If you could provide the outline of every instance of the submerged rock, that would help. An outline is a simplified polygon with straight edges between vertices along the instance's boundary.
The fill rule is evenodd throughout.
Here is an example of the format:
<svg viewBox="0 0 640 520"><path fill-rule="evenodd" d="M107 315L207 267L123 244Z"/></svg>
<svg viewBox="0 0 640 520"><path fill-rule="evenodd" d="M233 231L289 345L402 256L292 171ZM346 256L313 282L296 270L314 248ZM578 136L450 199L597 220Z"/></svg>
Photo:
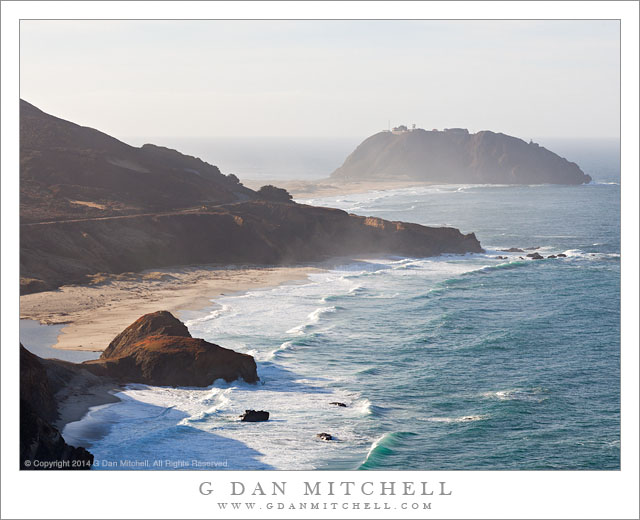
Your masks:
<svg viewBox="0 0 640 520"><path fill-rule="evenodd" d="M505 252L509 252L520 253L524 252L524 250L519 248L514 247L507 249L502 249L498 251Z"/></svg>
<svg viewBox="0 0 640 520"><path fill-rule="evenodd" d="M346 407L348 406L344 403L340 402L331 402L328 404L333 405L340 407Z"/></svg>
<svg viewBox="0 0 640 520"><path fill-rule="evenodd" d="M257 422L268 421L270 414L266 411L246 410L240 417L242 422Z"/></svg>

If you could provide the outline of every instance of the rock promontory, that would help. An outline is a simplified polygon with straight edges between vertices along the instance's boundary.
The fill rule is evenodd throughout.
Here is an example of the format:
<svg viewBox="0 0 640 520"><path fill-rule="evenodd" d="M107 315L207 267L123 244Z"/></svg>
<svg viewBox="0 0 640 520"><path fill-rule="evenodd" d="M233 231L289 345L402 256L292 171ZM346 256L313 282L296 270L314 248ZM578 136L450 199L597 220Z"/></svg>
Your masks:
<svg viewBox="0 0 640 520"><path fill-rule="evenodd" d="M333 256L380 254L431 256L448 253L480 252L482 248L473 233L463 234L455 228L437 228L354 215L336 209L315 207L294 203L287 191L269 184L256 191L243 186L234 174L224 175L213 165L170 149L151 145L135 148L94 129L80 126L45 113L22 100L20 139L20 294L51 290L67 284L85 284L97 273L113 274L187 265L281 265L321 261Z"/></svg>
<svg viewBox="0 0 640 520"><path fill-rule="evenodd" d="M359 145L346 159L343 165L333 172L331 179L344 182L395 180L412 180L437 183L510 184L558 184L573 185L589 183L592 179L582 171L578 165L533 142L528 143L521 139L501 133L486 131L470 133L465 129L447 129L443 131L417 129L411 130L403 127L392 132L382 132L372 135Z"/></svg>
<svg viewBox="0 0 640 520"><path fill-rule="evenodd" d="M255 361L252 356L239 353L208 342L203 339L192 338L187 329L181 322L167 311L159 311L141 317L132 324L114 339L98 360L86 361L82 365L97 375L110 377L123 382L148 384L159 386L208 386L218 379L223 379L228 382L240 379L250 383L258 382L258 378Z"/></svg>

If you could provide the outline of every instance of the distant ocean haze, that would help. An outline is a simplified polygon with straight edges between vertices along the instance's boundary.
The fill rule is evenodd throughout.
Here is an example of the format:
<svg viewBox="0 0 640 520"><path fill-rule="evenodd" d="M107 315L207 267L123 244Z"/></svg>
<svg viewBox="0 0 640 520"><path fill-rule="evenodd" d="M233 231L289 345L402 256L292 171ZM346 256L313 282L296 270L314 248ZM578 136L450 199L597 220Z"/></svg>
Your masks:
<svg viewBox="0 0 640 520"><path fill-rule="evenodd" d="M203 160L219 167L224 174L232 173L243 179L289 180L294 179L312 180L326 178L339 166L360 141L358 137L350 138L333 137L325 138L285 137L235 137L189 138L158 137L146 139L132 138L123 141L136 146L149 142L180 150L184 154L197 156Z"/></svg>
<svg viewBox="0 0 640 520"><path fill-rule="evenodd" d="M138 146L148 143L174 148L186 154L195 156L218 167L224 174L233 173L241 179L290 180L316 180L326 178L342 164L346 158L365 137L216 137L206 138L160 137L140 139L136 137L122 138L126 143ZM596 181L619 181L620 160L618 139L579 139L532 137L533 141L576 164ZM528 141L528 137L516 136Z"/></svg>

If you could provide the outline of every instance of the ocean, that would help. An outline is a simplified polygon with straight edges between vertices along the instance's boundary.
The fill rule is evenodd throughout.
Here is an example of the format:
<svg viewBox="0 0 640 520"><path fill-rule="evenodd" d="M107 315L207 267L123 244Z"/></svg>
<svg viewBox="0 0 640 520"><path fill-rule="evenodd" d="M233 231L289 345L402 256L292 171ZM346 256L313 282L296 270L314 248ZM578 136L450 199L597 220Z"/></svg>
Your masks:
<svg viewBox="0 0 640 520"><path fill-rule="evenodd" d="M166 388L132 385L119 394L123 402L94 408L83 420L66 425L63 434L68 443L89 447L101 469L121 469L103 461L151 461L131 467L147 469L512 470L611 470L620 468L620 175L616 148L572 145L572 157L595 181L587 186L553 186L450 185L398 189L299 201L310 204L342 208L353 213L436 226L455 226L465 233L475 232L486 253L422 258L391 256L337 260L327 271L311 274L306 281L218 298L212 308L181 314L192 335L256 357L260 384L217 382L208 388ZM299 165L285 173L290 178L320 178L315 152L298 151ZM272 415L267 423L241 423L237 418L245 409L267 410ZM266 158L266 166L256 166L251 176L273 179L277 167ZM346 155L341 147L324 144L335 153L325 159L327 165ZM243 176L241 163L220 168ZM533 261L525 255L536 251L546 259ZM317 433L332 434L333 441L319 440ZM278 163L286 163L284 152L277 154ZM518 247L525 253L500 251ZM545 258L563 252L565 258Z"/></svg>

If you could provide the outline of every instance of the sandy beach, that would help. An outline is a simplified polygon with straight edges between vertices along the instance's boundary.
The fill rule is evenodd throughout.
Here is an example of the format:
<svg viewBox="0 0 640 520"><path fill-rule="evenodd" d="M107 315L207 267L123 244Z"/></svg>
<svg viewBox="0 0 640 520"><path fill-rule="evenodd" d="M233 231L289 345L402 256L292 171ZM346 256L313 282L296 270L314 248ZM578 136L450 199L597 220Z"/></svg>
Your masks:
<svg viewBox="0 0 640 520"><path fill-rule="evenodd" d="M310 273L321 269L311 266L294 267L230 268L190 267L113 275L96 275L92 284L64 286L57 290L20 296L20 318L36 320L44 324L65 324L53 348L92 351L103 351L117 334L142 315L160 310L166 310L177 315L180 311L199 310L215 304L211 301L217 296L304 280Z"/></svg>
<svg viewBox="0 0 640 520"><path fill-rule="evenodd" d="M357 181L345 183L339 183L329 178L314 181L286 180L242 179L244 185L252 189L258 189L262 186L269 184L286 189L297 200L318 197L324 197L335 196L354 193L364 193L370 191L398 189L431 185L434 183L422 182L415 180L371 181Z"/></svg>

